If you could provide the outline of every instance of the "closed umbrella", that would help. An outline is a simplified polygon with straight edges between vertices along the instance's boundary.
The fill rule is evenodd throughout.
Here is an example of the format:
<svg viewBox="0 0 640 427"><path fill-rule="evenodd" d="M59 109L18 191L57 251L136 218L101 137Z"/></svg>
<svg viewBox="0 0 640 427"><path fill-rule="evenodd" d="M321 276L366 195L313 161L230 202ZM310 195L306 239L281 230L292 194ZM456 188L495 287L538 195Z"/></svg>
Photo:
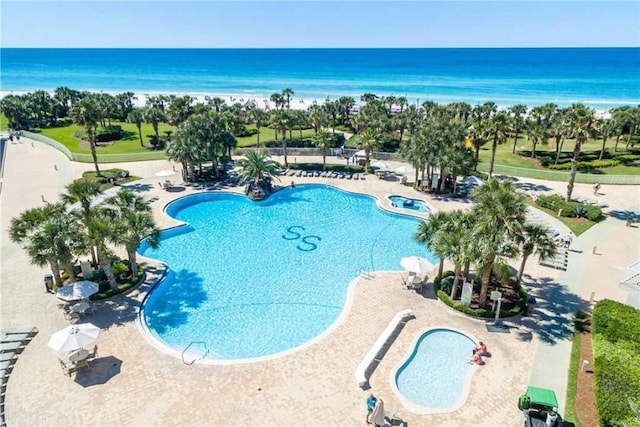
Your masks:
<svg viewBox="0 0 640 427"><path fill-rule="evenodd" d="M161 170L154 175L157 177L167 177L172 176L176 174L176 172L171 170Z"/></svg>
<svg viewBox="0 0 640 427"><path fill-rule="evenodd" d="M379 398L369 418L370 423L377 427L381 427L385 425L384 402Z"/></svg>
<svg viewBox="0 0 640 427"><path fill-rule="evenodd" d="M430 261L425 258L414 256L406 257L401 259L400 263L403 268L408 271L422 274L426 274L430 272L435 266Z"/></svg>
<svg viewBox="0 0 640 427"><path fill-rule="evenodd" d="M84 280L69 284L58 289L56 295L57 297L66 301L71 301L89 298L92 294L93 295L99 291L99 286L97 283L90 281Z"/></svg>
<svg viewBox="0 0 640 427"><path fill-rule="evenodd" d="M82 348L92 343L96 340L101 329L90 323L81 324L71 325L53 334L48 343L48 347L57 351L71 351Z"/></svg>

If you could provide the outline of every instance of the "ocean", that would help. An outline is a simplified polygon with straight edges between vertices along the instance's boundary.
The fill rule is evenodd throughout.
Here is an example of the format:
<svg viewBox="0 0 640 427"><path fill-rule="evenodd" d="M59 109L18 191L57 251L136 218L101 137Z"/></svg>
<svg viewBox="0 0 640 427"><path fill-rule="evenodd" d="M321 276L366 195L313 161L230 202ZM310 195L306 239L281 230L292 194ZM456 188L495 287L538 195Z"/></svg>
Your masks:
<svg viewBox="0 0 640 427"><path fill-rule="evenodd" d="M0 89L3 94L39 90L52 90L61 85L80 90L114 92L132 91L140 95L151 93L182 93L197 96L231 96L263 99L288 87L295 91L294 97L321 102L327 97L352 96L357 99L364 93L369 92L384 96L404 96L411 102L431 100L442 103L455 102L482 103L490 100L503 107L521 103L531 106L553 102L563 107L579 101L597 109L640 104L640 48L414 49L29 49L7 48L0 50Z"/></svg>

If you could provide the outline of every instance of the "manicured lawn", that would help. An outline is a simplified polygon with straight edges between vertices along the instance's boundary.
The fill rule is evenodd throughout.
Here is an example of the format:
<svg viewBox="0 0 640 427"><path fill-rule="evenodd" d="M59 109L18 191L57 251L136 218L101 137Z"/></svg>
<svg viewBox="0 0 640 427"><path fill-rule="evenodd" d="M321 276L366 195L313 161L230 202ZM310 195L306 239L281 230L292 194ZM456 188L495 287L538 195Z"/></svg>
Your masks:
<svg viewBox="0 0 640 427"><path fill-rule="evenodd" d="M0 131L2 131L7 130L8 122L7 118L6 117L3 113L0 113Z"/></svg>
<svg viewBox="0 0 640 427"><path fill-rule="evenodd" d="M260 129L260 146L263 147L266 142L273 141L275 140L275 131L271 128L262 126ZM238 146L240 148L257 146L258 134L250 136L237 138ZM302 131L303 138L309 138L315 136L315 131L312 129L307 129ZM292 136L295 140L300 138L300 130L293 130ZM248 129L255 129L255 126L249 124ZM278 133L278 142L282 136L281 132ZM289 137L289 133L287 131L287 138Z"/></svg>
<svg viewBox="0 0 640 427"><path fill-rule="evenodd" d="M596 224L598 223L584 218L557 217L557 213L549 209L544 208L536 204L530 198L529 204L534 207L552 216L560 221L564 224L577 236L578 236Z"/></svg>
<svg viewBox="0 0 640 427"><path fill-rule="evenodd" d="M99 143L97 149L98 154L113 154L144 153L157 152L158 150L152 148L149 142L149 137L154 134L153 127L146 123L142 125L142 134L145 147L141 147L138 134L138 129L133 123L111 122L115 124L122 126L124 136L122 140L106 143ZM74 124L66 127L40 129L38 133L53 139L63 144L70 150L75 153L90 154L88 143L82 141L74 136L75 133L83 132L83 127ZM174 127L167 124L161 123L159 127L159 132L160 136L164 136L166 131L173 131Z"/></svg>
<svg viewBox="0 0 640 427"><path fill-rule="evenodd" d="M530 157L531 145L526 138L519 137L518 141L516 154L512 154L513 143L513 139L509 139L507 143L498 146L496 153L495 163L501 165L524 168L544 170L549 170L540 165L539 161ZM598 169L596 174L635 175L640 175L640 161L633 164L627 165L619 165L614 167ZM602 140L589 139L582 147L581 159L586 156L597 159L601 148ZM480 161L489 164L491 156L491 144L488 142L480 148ZM552 152L555 153L555 142L552 141L546 145L538 144L536 148L536 155ZM574 140L565 140L562 151L562 157L571 158L574 146ZM616 139L610 138L607 142L607 151L612 152ZM618 149L618 153L624 152L624 143L621 139Z"/></svg>

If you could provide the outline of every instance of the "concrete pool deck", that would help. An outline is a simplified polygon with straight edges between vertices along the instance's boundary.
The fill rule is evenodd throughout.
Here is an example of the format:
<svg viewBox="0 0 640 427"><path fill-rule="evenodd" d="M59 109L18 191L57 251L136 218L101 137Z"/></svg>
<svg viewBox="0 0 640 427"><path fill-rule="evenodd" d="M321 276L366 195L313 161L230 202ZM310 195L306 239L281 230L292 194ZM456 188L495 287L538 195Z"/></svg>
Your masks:
<svg viewBox="0 0 640 427"><path fill-rule="evenodd" d="M22 249L8 240L9 219L28 208L42 205L41 197L54 202L67 183L94 166L70 162L56 150L22 138L23 144L8 144L2 192L1 326L37 326L40 332L21 354L11 374L5 399L5 412L7 425L146 425L321 426L364 425L366 392L355 385L354 370L395 313L410 307L417 317L407 323L369 380L373 391L384 400L388 410L397 404L388 381L393 370L406 355L418 333L426 327L444 325L465 331L486 342L493 357L474 374L469 398L460 410L447 414L418 416L398 405L398 415L411 425L447 425L468 426L521 425L522 419L515 402L532 378L542 346L560 349L567 340L565 332L544 326L571 315L558 304L564 300L585 300L594 288L598 298L625 299L624 293L617 290L622 268L638 258L639 229L624 227L623 221L604 221L574 241L577 249L594 241L599 249L598 267L591 275L591 250L575 253L567 273L539 266L532 260L527 264L528 284L540 298L536 308L538 320L527 318L510 321L508 333L488 332L484 322L467 318L436 301L430 287L423 295L402 288L399 273L381 273L370 279L360 278L353 289L353 304L343 322L323 340L294 354L259 363L227 366L188 365L157 350L144 339L135 321L140 296L138 290L102 304L88 321L101 327L98 359L92 362L91 371L81 371L76 378L64 377L56 359L58 355L45 345L52 333L67 326L55 297L45 294L42 278L48 271L30 264ZM157 200L151 204L162 227L174 223L162 213L162 207L171 199L202 191L189 186L178 192L160 191L153 173L173 166L168 160L116 165L148 179L131 187ZM395 182L383 181L372 175L361 181L333 180L338 188L375 195L379 200L392 193L425 200L439 210L469 207L469 203L436 199ZM604 186L600 191L613 210L623 211L637 207L640 193L638 187ZM328 183L324 178L283 178L283 186L290 181ZM577 185L576 194L591 197L591 185ZM567 184L543 182L537 184L562 191ZM571 270L583 261L587 271ZM562 278L560 286L547 286ZM560 365L557 375L566 377Z"/></svg>

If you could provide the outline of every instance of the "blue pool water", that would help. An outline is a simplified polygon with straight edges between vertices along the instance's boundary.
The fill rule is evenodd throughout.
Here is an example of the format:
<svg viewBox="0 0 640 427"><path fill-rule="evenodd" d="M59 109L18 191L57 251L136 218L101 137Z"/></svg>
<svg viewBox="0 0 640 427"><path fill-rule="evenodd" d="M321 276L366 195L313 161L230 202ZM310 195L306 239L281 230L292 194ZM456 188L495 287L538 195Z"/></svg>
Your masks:
<svg viewBox="0 0 640 427"><path fill-rule="evenodd" d="M419 340L412 354L396 373L396 383L399 391L409 400L425 408L442 409L452 408L463 399L464 382L468 372L472 367L468 362L475 344L473 340L464 334L446 329L434 329L425 333Z"/></svg>
<svg viewBox="0 0 640 427"><path fill-rule="evenodd" d="M141 254L164 261L172 272L149 296L143 309L143 318L151 332L166 345L180 353L192 341L204 341L209 351L207 358L216 360L254 358L282 352L301 345L320 335L334 323L343 309L348 286L359 270L401 270L399 259L412 255L425 256L435 263L436 259L411 238L420 221L412 217L388 213L377 207L374 198L348 193L322 185L301 185L279 191L263 202L253 202L243 196L226 193L208 193L185 197L169 205L166 210L167 214L190 225L163 232L160 247L154 250L143 243L139 250Z"/></svg>
<svg viewBox="0 0 640 427"><path fill-rule="evenodd" d="M396 195L388 196L388 197L393 207L400 209L405 209L418 212L425 213L431 212L429 208L425 202L417 199L407 198L403 196Z"/></svg>

